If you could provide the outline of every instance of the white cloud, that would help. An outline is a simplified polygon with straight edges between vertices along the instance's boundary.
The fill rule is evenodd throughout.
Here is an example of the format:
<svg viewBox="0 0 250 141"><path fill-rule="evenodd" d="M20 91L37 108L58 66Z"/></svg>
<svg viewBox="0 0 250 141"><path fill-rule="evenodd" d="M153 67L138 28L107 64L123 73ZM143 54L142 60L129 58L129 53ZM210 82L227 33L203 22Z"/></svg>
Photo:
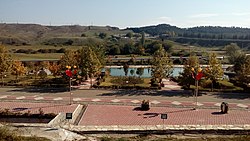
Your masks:
<svg viewBox="0 0 250 141"><path fill-rule="evenodd" d="M211 13L208 13L204 14L199 14L191 15L190 18L206 18L220 16L217 14Z"/></svg>
<svg viewBox="0 0 250 141"><path fill-rule="evenodd" d="M249 27L250 19L245 19L238 21L236 19L236 21L232 19L226 20L211 20L205 19L207 20L198 19L196 20L192 20L185 22L183 27L187 27L204 26L218 26L233 27L231 26L240 27Z"/></svg>
<svg viewBox="0 0 250 141"><path fill-rule="evenodd" d="M250 12L235 12L237 13L232 13L232 15L237 16L245 16L250 15Z"/></svg>

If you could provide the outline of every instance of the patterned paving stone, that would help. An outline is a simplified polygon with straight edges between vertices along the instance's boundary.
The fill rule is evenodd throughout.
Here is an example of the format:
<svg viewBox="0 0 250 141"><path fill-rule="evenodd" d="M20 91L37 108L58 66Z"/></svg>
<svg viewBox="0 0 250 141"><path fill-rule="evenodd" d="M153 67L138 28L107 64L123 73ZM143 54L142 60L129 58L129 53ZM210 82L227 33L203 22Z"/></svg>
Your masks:
<svg viewBox="0 0 250 141"><path fill-rule="evenodd" d="M102 100L97 98L96 99L92 99L91 101L96 102L98 102Z"/></svg>
<svg viewBox="0 0 250 141"><path fill-rule="evenodd" d="M53 100L57 101L62 100L64 99L60 97L56 97L58 98L54 98Z"/></svg>
<svg viewBox="0 0 250 141"><path fill-rule="evenodd" d="M200 106L205 105L199 102L197 104L195 103L197 106Z"/></svg>
<svg viewBox="0 0 250 141"><path fill-rule="evenodd" d="M238 107L244 108L248 108L248 106L243 104L237 104Z"/></svg>
<svg viewBox="0 0 250 141"><path fill-rule="evenodd" d="M152 107L147 111L143 111L136 109L136 106L131 106L109 105L88 105L83 117L79 124L81 126L105 126L134 125L132 126L139 125L137 126L144 125L162 125L161 113L168 113L168 119L164 121L164 125L172 125L178 127L181 125L240 125L246 125L250 124L250 120L249 119L250 115L250 111L240 110L230 110L230 114L221 114L218 109L205 109L193 110L189 108L182 108L160 107Z"/></svg>
<svg viewBox="0 0 250 141"><path fill-rule="evenodd" d="M110 100L115 103L122 101L118 99L113 99L115 100Z"/></svg>
<svg viewBox="0 0 250 141"><path fill-rule="evenodd" d="M73 101L81 101L83 99L79 98L73 98Z"/></svg>
<svg viewBox="0 0 250 141"><path fill-rule="evenodd" d="M220 107L221 105L221 103L216 103L213 105Z"/></svg>
<svg viewBox="0 0 250 141"><path fill-rule="evenodd" d="M156 100L152 100L154 101L149 102L153 104L157 104L162 103Z"/></svg>
<svg viewBox="0 0 250 141"><path fill-rule="evenodd" d="M19 96L21 97L16 97L16 99L20 100L21 99L25 99L27 97L23 96Z"/></svg>
<svg viewBox="0 0 250 141"><path fill-rule="evenodd" d="M181 103L177 101L170 102L174 105L181 105Z"/></svg>
<svg viewBox="0 0 250 141"><path fill-rule="evenodd" d="M43 100L45 98L43 97L37 97L33 99L37 100Z"/></svg>
<svg viewBox="0 0 250 141"><path fill-rule="evenodd" d="M138 100L133 100L130 102L137 104L135 103L140 103L140 101Z"/></svg>

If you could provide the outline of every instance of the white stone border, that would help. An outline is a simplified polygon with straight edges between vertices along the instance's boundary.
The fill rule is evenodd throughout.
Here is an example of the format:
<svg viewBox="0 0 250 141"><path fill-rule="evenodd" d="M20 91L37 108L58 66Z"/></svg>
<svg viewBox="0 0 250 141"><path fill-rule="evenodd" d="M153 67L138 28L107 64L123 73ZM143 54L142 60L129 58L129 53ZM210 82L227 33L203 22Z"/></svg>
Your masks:
<svg viewBox="0 0 250 141"><path fill-rule="evenodd" d="M154 130L175 130L180 131L185 130L189 131L210 130L246 130L250 130L250 125L248 124L244 124L246 125L155 125L129 126L118 125L106 126L71 126L69 130L78 131L78 132L85 131L137 131Z"/></svg>

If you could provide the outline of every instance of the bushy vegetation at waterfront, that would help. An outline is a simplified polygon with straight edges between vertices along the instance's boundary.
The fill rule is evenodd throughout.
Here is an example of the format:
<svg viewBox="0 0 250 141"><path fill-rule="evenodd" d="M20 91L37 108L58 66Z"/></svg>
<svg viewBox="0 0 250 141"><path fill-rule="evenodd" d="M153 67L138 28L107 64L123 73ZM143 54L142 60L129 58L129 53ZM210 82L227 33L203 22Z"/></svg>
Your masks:
<svg viewBox="0 0 250 141"><path fill-rule="evenodd" d="M10 130L7 126L1 126L0 129L0 141L50 141L50 140L46 138L31 136L33 137L27 137L21 136L21 133L17 131Z"/></svg>

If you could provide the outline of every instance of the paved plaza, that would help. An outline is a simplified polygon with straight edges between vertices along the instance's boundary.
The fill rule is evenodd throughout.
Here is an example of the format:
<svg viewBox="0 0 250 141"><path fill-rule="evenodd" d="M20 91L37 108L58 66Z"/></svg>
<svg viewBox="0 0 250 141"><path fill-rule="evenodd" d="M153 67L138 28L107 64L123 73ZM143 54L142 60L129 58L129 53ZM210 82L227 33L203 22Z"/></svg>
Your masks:
<svg viewBox="0 0 250 141"><path fill-rule="evenodd" d="M123 125L133 125L131 126L140 125L160 125L164 124L169 125L237 125L250 124L250 111L245 111L233 110L226 114L221 114L219 109L201 109L195 110L188 108L180 108L158 107L153 107L149 109L151 110L145 111L140 111L137 107L133 106L128 106L106 105L88 105L83 117L79 124L85 126L100 126ZM167 114L168 118L164 122L161 118L161 114Z"/></svg>
<svg viewBox="0 0 250 141"><path fill-rule="evenodd" d="M250 99L249 94L237 93L204 93L198 97L198 103L194 103L194 98L190 92L191 91L175 90L166 87L166 89L160 90L91 90L76 90L72 91L71 99L73 104L69 106L70 100L70 96L68 91L61 91L57 89L42 89L6 88L0 89L0 105L1 109L8 109L13 112L25 112L38 113L40 108L46 113L53 113L57 114L74 113L79 105L80 104L84 104L86 109L81 110L74 115L81 118L74 119L78 122L71 126L69 130L80 132L85 131L115 131L120 130L124 131L143 130L162 130L163 128L171 130L187 130L191 129L198 130L215 130L219 129L232 130L250 130ZM146 111L141 111L139 107L143 99L150 100L150 110ZM227 102L229 105L229 114L220 114L220 106L223 101ZM161 114L167 114L168 118L164 122L161 118ZM196 106L196 110L192 109Z"/></svg>

